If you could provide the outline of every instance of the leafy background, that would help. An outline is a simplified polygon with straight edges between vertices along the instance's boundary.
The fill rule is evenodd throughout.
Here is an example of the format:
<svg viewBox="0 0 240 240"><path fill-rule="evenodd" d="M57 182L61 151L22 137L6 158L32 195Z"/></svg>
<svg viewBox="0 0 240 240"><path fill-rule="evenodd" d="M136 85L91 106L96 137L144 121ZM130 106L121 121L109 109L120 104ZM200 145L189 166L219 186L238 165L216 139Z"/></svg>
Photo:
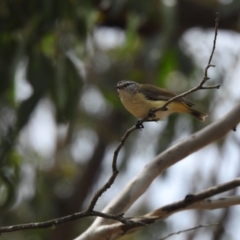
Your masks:
<svg viewBox="0 0 240 240"><path fill-rule="evenodd" d="M111 162L113 151L124 132L135 123L135 119L123 108L114 87L119 80L126 79L157 85L179 93L196 85L202 78L212 46L215 13L220 12L221 16L217 46L213 61L217 68L210 70L211 84L221 83L221 90L200 91L187 97L188 100L194 102L199 110L210 113L206 122L200 123L188 116L173 115L159 123L146 123L143 132L136 132L129 138L120 155L118 163L120 174L115 184L98 202L96 208L100 210L119 192L122 187L156 155L174 143L223 116L239 99L240 40L239 31L240 2L236 0L161 0L157 1L133 0L129 1L71 0L56 1L2 0L0 4L0 172L0 226L48 220L83 210L95 192L106 180L111 170ZM238 132L230 133L227 137L189 157L169 170L152 184L151 188L130 210L130 215L139 215L167 203L180 199L190 192L194 192L239 176L240 136ZM154 225L134 235L127 236L123 239L157 239L170 232L202 223L221 222L221 226L204 229L180 235L176 239L216 239L234 239L238 231L239 207L210 212L196 212L180 213L166 221ZM0 239L36 240L45 239L73 239L87 228L93 219L89 218L72 222L53 229L33 230L3 234Z"/></svg>

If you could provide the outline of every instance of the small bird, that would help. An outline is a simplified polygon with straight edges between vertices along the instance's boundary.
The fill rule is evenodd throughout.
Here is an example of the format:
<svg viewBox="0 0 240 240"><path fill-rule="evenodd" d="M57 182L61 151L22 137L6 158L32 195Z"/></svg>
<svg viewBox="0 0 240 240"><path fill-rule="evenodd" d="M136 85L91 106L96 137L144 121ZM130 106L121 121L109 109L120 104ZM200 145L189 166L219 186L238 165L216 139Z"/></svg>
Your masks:
<svg viewBox="0 0 240 240"><path fill-rule="evenodd" d="M174 112L181 113L186 113L191 115L203 122L208 115L192 108L195 105L186 101L182 98L179 98L175 100L168 105L167 106L167 110L165 111L160 110L154 113L154 117L149 115L149 111L158 108L162 107L168 100L178 95L167 90L153 85L147 84L140 84L136 82L128 80L122 80L118 82L116 87L118 91L121 101L125 108L133 115L137 118L142 119L148 117L148 120L160 120Z"/></svg>

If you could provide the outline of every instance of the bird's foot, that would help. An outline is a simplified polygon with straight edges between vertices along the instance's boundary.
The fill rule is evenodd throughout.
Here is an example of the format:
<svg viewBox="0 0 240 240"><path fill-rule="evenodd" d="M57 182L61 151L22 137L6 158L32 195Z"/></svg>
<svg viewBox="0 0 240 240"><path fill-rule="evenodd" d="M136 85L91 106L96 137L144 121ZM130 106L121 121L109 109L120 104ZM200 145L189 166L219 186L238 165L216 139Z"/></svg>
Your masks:
<svg viewBox="0 0 240 240"><path fill-rule="evenodd" d="M135 123L137 124L135 125L137 129L139 129L141 132L144 127L142 121L143 120L139 120Z"/></svg>

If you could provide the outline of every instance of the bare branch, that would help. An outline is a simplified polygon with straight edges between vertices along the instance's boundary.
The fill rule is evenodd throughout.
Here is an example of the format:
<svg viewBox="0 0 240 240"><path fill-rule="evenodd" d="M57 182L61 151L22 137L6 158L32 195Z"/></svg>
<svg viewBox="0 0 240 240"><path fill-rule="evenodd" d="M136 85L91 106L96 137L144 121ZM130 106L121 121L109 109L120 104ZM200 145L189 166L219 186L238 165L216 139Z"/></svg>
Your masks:
<svg viewBox="0 0 240 240"><path fill-rule="evenodd" d="M137 175L119 195L114 202L109 204L103 212L109 212L116 213L125 212L131 205L148 187L155 178L169 167L183 159L192 153L224 136L224 135L240 122L240 101L238 104L220 120L213 123L196 133L169 148L157 156L144 168L142 172Z"/></svg>
<svg viewBox="0 0 240 240"><path fill-rule="evenodd" d="M201 228L212 227L217 226L221 223L214 223L210 224L203 224L190 228L183 230L181 230L177 232L172 233L168 235L163 238L159 239L160 240L164 240L174 235L176 235L186 232L194 230Z"/></svg>
<svg viewBox="0 0 240 240"><path fill-rule="evenodd" d="M131 233L141 228L154 223L161 220L165 219L171 215L180 211L191 210L207 210L211 210L215 209L224 208L240 204L240 196L236 196L224 197L217 199L204 199L208 196L213 196L220 193L227 191L240 186L240 177L232 181L207 189L199 193L187 197L182 200L162 207L147 214L143 216L128 218L136 223L134 224L136 225L117 223L109 225L98 226L97 231L95 230L90 231L86 232L75 240L81 240L85 239L92 240L98 239L99 240L106 239L106 236L112 236L111 240L112 239L117 239L118 237L131 232Z"/></svg>
<svg viewBox="0 0 240 240"><path fill-rule="evenodd" d="M215 50L216 45L216 41L218 32L218 27L220 19L220 13L218 12L216 13L215 26L215 36L214 38L212 51L209 59L208 64L209 67L205 69L209 69L208 68L212 66L215 67L214 65L211 65L212 58ZM207 78L207 70L205 71L205 75Z"/></svg>
<svg viewBox="0 0 240 240"><path fill-rule="evenodd" d="M106 183L96 192L87 209L87 211L89 211L93 210L96 203L100 196L111 187L115 180L118 174L117 163L117 159L119 152L130 134L135 130L136 130L136 127L134 126L128 130L127 131L122 138L118 146L114 152L112 163L112 174Z"/></svg>
<svg viewBox="0 0 240 240"><path fill-rule="evenodd" d="M169 212L171 214L186 208L189 209L196 208L196 204L192 206L193 203L197 203L205 199L230 190L240 186L240 178L237 178L232 181L213 187L212 187L201 192L193 195L187 195L186 198L178 202L171 204L169 204L165 206L151 212L146 215L145 216L145 217L149 216L154 217L152 216L157 216L161 218L162 219L167 217L165 216L169 216ZM235 204L239 204L239 198L234 198ZM220 201L223 202L225 201L225 204L226 204L226 200L229 198L221 198ZM212 200L207 200L208 203L212 203ZM225 205L221 205L218 207L223 206L221 207L225 207L227 206ZM231 202L231 205L233 205L233 202Z"/></svg>
<svg viewBox="0 0 240 240"><path fill-rule="evenodd" d="M112 219L120 222L127 225L130 225L141 226L146 224L139 222L135 222L129 219L124 218L122 215L120 215L106 214L101 212L95 211L83 211L59 218L54 219L42 222L38 222L25 224L14 225L10 226L0 227L0 234L6 232L12 232L16 231L34 229L49 228L53 228L64 223L72 221L86 217L95 216L102 217L108 219Z"/></svg>
<svg viewBox="0 0 240 240"><path fill-rule="evenodd" d="M240 121L240 101L236 106L221 119L213 123L196 133L176 144L171 147L157 156L135 177L128 184L116 198L111 202L107 205L103 212L108 213L114 213L116 214L124 212L144 193L155 178L157 177L168 168L174 164L180 161L192 153L204 147L226 135L227 132L232 131L233 126L236 126ZM86 239L89 235L94 234L94 231L105 224L106 224L106 220L104 219L97 218L92 225L81 237L77 238L78 240L82 239ZM154 222L154 219L158 218L159 214L156 214L154 218L152 214L148 220L146 221L142 219L137 219L144 223L149 224L149 221ZM187 204L182 207L186 207L193 204L193 199L188 202L184 200L182 204ZM204 195L204 199L205 198L209 197L213 195ZM109 226L108 224L108 229L114 227L113 225ZM220 192L214 192L214 194L218 194ZM213 191L219 191L218 189ZM198 198L197 201L201 201ZM225 189L223 187L221 190Z"/></svg>
<svg viewBox="0 0 240 240"><path fill-rule="evenodd" d="M169 104L177 99L184 97L190 94L199 90L212 89L219 89L220 87L220 85L208 86L204 86L205 82L210 79L208 76L208 70L210 67L214 67L216 66L211 64L211 63L216 46L216 41L218 33L218 27L220 19L220 14L218 13L216 13L215 26L215 32L214 37L212 50L209 58L207 66L205 67L204 76L200 83L196 86L189 90L172 98L165 102L165 103L162 107L154 109L152 109L149 111L149 115L150 115L157 112L158 111L166 111ZM146 116L146 117L140 120L139 123L140 124L141 124L146 121L149 117L150 116Z"/></svg>
<svg viewBox="0 0 240 240"><path fill-rule="evenodd" d="M93 211L95 205L101 195L111 187L115 180L118 174L117 163L117 159L119 152L124 144L128 137L136 128L134 125L133 127L126 131L114 153L113 159L112 162L112 174L106 183L96 192L89 205L86 211L84 211L72 214L67 216L46 221L26 224L22 224L3 227L0 227L0 233L6 232L10 232L22 230L35 229L54 227L57 225L63 224L63 223L90 216L94 216L105 217L103 218L119 221L125 224L131 224L140 226L143 224L139 222L137 223L136 223L126 219L123 216L123 214L118 215L108 214L102 213L97 211Z"/></svg>
<svg viewBox="0 0 240 240"><path fill-rule="evenodd" d="M226 208L231 206L238 205L240 204L240 196L229 196L227 197L223 197L216 199L208 199L198 202L194 203L194 204L189 206L188 209L206 210L212 210L222 208Z"/></svg>
<svg viewBox="0 0 240 240"><path fill-rule="evenodd" d="M136 223L143 223L142 226L124 225L121 223L115 223L115 224L99 226L98 228L92 231L86 232L75 240L82 240L86 239L91 240L96 240L94 239L102 240L107 239L110 235L112 238L110 239L116 239L120 236L128 234L138 230L143 227L157 222L162 220L177 212L181 211L190 210L200 210L198 209L205 210L210 210L228 207L240 204L240 196L232 196L228 197L222 198L216 200L208 199L197 202L185 208L177 210L176 208L174 212L169 213L165 212L157 212L161 215L155 216L150 216L147 214L143 216L131 218L130 219ZM181 200L184 201L186 200Z"/></svg>

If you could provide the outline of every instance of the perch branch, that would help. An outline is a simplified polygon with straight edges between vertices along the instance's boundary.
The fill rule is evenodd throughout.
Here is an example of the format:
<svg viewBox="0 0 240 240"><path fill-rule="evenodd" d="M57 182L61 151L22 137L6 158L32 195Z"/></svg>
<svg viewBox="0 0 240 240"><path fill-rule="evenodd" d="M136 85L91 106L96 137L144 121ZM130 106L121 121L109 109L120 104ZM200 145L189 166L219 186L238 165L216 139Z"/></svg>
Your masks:
<svg viewBox="0 0 240 240"><path fill-rule="evenodd" d="M149 115L137 122L140 125L148 120L149 116L157 112L158 111L166 111L169 104L177 99L184 97L190 94L199 90L210 89L219 89L220 85L208 86L204 86L205 82L210 79L208 76L208 70L210 67L214 67L216 66L211 64L211 63L214 53L216 47L216 43L218 32L218 27L220 19L220 14L218 13L216 13L215 26L215 32L214 37L212 50L209 58L207 66L205 67L204 74L203 78L199 84L191 89L168 100L162 107L154 109L152 109L149 111Z"/></svg>

